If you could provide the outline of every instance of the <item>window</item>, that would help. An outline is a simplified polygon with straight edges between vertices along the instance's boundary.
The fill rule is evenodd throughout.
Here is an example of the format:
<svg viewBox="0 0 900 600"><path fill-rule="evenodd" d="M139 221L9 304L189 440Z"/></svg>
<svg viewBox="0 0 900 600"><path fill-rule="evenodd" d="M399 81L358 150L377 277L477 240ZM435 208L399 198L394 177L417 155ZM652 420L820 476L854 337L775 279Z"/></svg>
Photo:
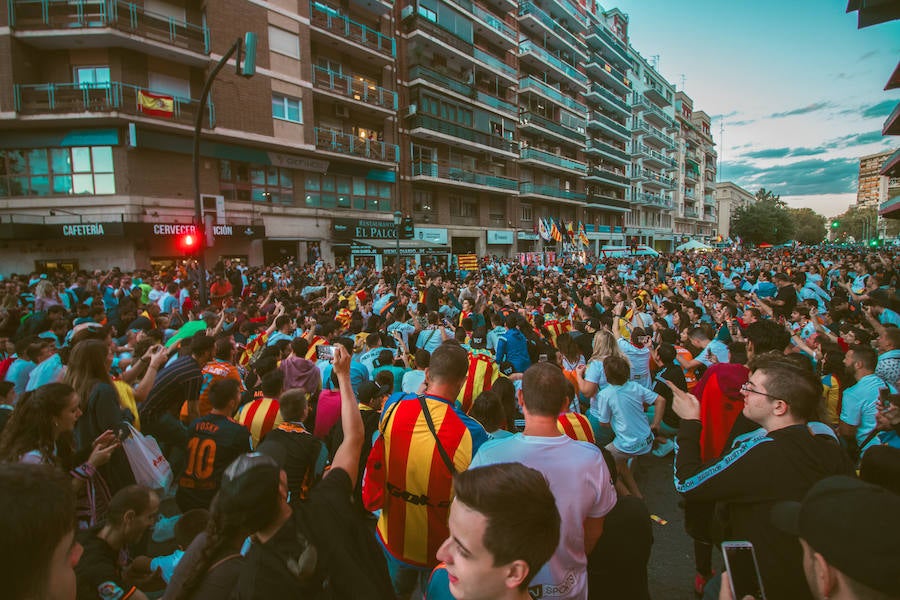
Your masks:
<svg viewBox="0 0 900 600"><path fill-rule="evenodd" d="M361 177L354 177L339 175L329 175L309 174L306 179L305 188L305 205L309 207L354 209L383 212L391 212L391 205L392 187L390 183L371 181Z"/></svg>
<svg viewBox="0 0 900 600"><path fill-rule="evenodd" d="M293 174L292 170L269 166L255 165L233 161L223 160L220 164L219 184L220 192L226 200L249 201L293 205Z"/></svg>
<svg viewBox="0 0 900 600"><path fill-rule="evenodd" d="M451 195L449 196L450 206L450 217L473 218L477 216L477 204L475 199L471 196Z"/></svg>
<svg viewBox="0 0 900 600"><path fill-rule="evenodd" d="M300 59L300 52L299 35L270 25L268 28L269 47L271 51L297 59Z"/></svg>
<svg viewBox="0 0 900 600"><path fill-rule="evenodd" d="M16 150L0 150L0 197L23 196L86 195L106 195L115 193L115 182L111 147L107 146Z"/></svg>
<svg viewBox="0 0 900 600"><path fill-rule="evenodd" d="M533 221L533 209L532 205L528 204L520 204L520 217L521 221L525 222L529 222Z"/></svg>
<svg viewBox="0 0 900 600"><path fill-rule="evenodd" d="M499 198L491 198L489 206L489 218L492 224L506 225L507 220L506 217L506 203L505 199Z"/></svg>
<svg viewBox="0 0 900 600"><path fill-rule="evenodd" d="M110 80L110 70L108 66L84 66L74 68L74 82L82 88L109 88Z"/></svg>
<svg viewBox="0 0 900 600"><path fill-rule="evenodd" d="M413 190L413 211L419 213L431 211L434 205L433 199L433 195L431 191L417 190Z"/></svg>
<svg viewBox="0 0 900 600"><path fill-rule="evenodd" d="M298 123L302 123L302 102L298 99L280 95L273 94L272 101L272 112L273 118Z"/></svg>

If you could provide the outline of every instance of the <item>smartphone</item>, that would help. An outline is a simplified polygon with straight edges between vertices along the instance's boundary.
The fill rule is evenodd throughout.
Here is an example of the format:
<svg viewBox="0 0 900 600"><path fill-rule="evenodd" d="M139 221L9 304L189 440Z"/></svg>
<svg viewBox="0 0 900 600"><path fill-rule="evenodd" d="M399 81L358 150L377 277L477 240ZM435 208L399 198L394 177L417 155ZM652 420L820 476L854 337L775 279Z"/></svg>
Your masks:
<svg viewBox="0 0 900 600"><path fill-rule="evenodd" d="M334 357L334 345L320 345L316 347L316 354L318 360L322 360L333 361Z"/></svg>
<svg viewBox="0 0 900 600"><path fill-rule="evenodd" d="M729 574L732 596L737 599L741 599L749 595L758 600L762 600L766 598L753 545L748 541L729 541L721 543L726 568Z"/></svg>

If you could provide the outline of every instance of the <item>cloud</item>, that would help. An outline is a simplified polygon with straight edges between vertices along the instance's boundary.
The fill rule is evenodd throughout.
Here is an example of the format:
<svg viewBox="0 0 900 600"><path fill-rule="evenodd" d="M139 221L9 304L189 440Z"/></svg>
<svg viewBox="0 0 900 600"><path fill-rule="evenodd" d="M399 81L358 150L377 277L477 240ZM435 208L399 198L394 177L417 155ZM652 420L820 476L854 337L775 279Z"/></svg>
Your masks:
<svg viewBox="0 0 900 600"><path fill-rule="evenodd" d="M865 53L857 60L861 61L868 60L866 59L872 58L879 54L879 50L872 50L870 51Z"/></svg>
<svg viewBox="0 0 900 600"><path fill-rule="evenodd" d="M713 121L723 119L727 119L737 115L738 111L735 110L724 114L719 114L711 115L710 118Z"/></svg>
<svg viewBox="0 0 900 600"><path fill-rule="evenodd" d="M798 147L791 150L790 156L795 157L812 156L822 154L826 152L824 148L808 148Z"/></svg>
<svg viewBox="0 0 900 600"><path fill-rule="evenodd" d="M774 113L768 116L768 118L781 118L791 116L795 116L807 114L822 110L831 106L831 102L819 102L783 112Z"/></svg>
<svg viewBox="0 0 900 600"><path fill-rule="evenodd" d="M728 123L728 125L735 126L744 126L753 124L757 122L757 119L746 119L748 120L733 121L735 122Z"/></svg>
<svg viewBox="0 0 900 600"><path fill-rule="evenodd" d="M837 138L825 143L824 147L833 149L838 148L843 148L848 146L863 145L881 142L889 142L890 140L882 135L881 130L876 130L868 132L848 135Z"/></svg>
<svg viewBox="0 0 900 600"><path fill-rule="evenodd" d="M815 158L801 160L786 164L778 164L771 166L761 166L752 162L741 160L733 162L723 162L720 168L720 175L727 180L731 180L748 189L765 188L782 195L841 194L855 191L858 173L859 163L857 158L841 158L829 159Z"/></svg>
<svg viewBox="0 0 900 600"><path fill-rule="evenodd" d="M891 114L891 113L897 104L897 102L893 100L885 100L873 106L869 106L862 111L861 116L864 118L879 118L886 117Z"/></svg>
<svg viewBox="0 0 900 600"><path fill-rule="evenodd" d="M786 147L784 148L772 148L759 150L748 152L742 155L742 158L759 159L767 159L784 158L791 155L791 149Z"/></svg>

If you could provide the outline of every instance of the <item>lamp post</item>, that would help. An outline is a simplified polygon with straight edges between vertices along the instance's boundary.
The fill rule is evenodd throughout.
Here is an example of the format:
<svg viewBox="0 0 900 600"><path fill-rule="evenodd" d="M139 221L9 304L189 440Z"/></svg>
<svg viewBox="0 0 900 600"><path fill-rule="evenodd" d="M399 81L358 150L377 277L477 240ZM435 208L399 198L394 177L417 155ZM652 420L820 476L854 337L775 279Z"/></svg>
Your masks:
<svg viewBox="0 0 900 600"><path fill-rule="evenodd" d="M397 283L400 283L401 272L400 249L400 231L402 220L402 212L398 210L393 213L393 222L395 227L396 241L396 259L397 279Z"/></svg>

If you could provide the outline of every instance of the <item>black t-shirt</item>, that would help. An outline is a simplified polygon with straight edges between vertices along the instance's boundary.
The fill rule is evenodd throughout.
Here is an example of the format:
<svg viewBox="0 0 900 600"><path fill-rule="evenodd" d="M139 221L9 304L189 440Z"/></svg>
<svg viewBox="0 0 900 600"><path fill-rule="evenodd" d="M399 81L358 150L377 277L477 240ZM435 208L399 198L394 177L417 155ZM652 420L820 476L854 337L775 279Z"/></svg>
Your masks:
<svg viewBox="0 0 900 600"><path fill-rule="evenodd" d="M795 288L791 285L786 285L778 288L778 291L774 300L785 302L781 305L773 304L773 313L776 318L783 316L787 319L790 315L797 303L797 296Z"/></svg>
<svg viewBox="0 0 900 600"><path fill-rule="evenodd" d="M292 498L302 499L308 497L310 489L318 479L324 466L326 456L325 445L309 433L302 424L285 422L272 429L258 446L257 451L272 457L287 474L288 486Z"/></svg>
<svg viewBox="0 0 900 600"><path fill-rule="evenodd" d="M238 456L251 450L250 433L248 429L228 417L211 413L194 421L189 428L188 459L186 468L180 479L176 500L182 511L198 508L208 509L220 485L222 476L225 470Z"/></svg>
<svg viewBox="0 0 900 600"><path fill-rule="evenodd" d="M83 553L75 569L77 581L77 600L112 600L120 598L124 598L133 593L134 587L125 585L119 563L119 553L111 547L103 540L97 537L102 526L97 526L78 534L78 540L83 548Z"/></svg>
<svg viewBox="0 0 900 600"><path fill-rule="evenodd" d="M673 409L673 395L672 391L664 381L670 381L679 389L683 391L687 391L687 383L682 369L676 363L668 366L664 366L656 375L654 379L654 386L653 391L664 398L666 400L663 421L666 425L677 429L680 424L680 419Z"/></svg>
<svg viewBox="0 0 900 600"><path fill-rule="evenodd" d="M327 476L313 488L307 500L292 503L293 513L291 517L267 543L254 543L247 554L245 564L232 596L233 600L281 598L295 598L314 599L322 597L322 587L325 576L325 565L331 564L342 544L346 546L355 517L350 500L351 488L349 476L341 469L332 469ZM286 566L291 563L296 564L309 540L314 540L318 556L316 573L307 581L300 581ZM338 587L349 582L332 581L336 592ZM334 597L355 597L338 593Z"/></svg>

